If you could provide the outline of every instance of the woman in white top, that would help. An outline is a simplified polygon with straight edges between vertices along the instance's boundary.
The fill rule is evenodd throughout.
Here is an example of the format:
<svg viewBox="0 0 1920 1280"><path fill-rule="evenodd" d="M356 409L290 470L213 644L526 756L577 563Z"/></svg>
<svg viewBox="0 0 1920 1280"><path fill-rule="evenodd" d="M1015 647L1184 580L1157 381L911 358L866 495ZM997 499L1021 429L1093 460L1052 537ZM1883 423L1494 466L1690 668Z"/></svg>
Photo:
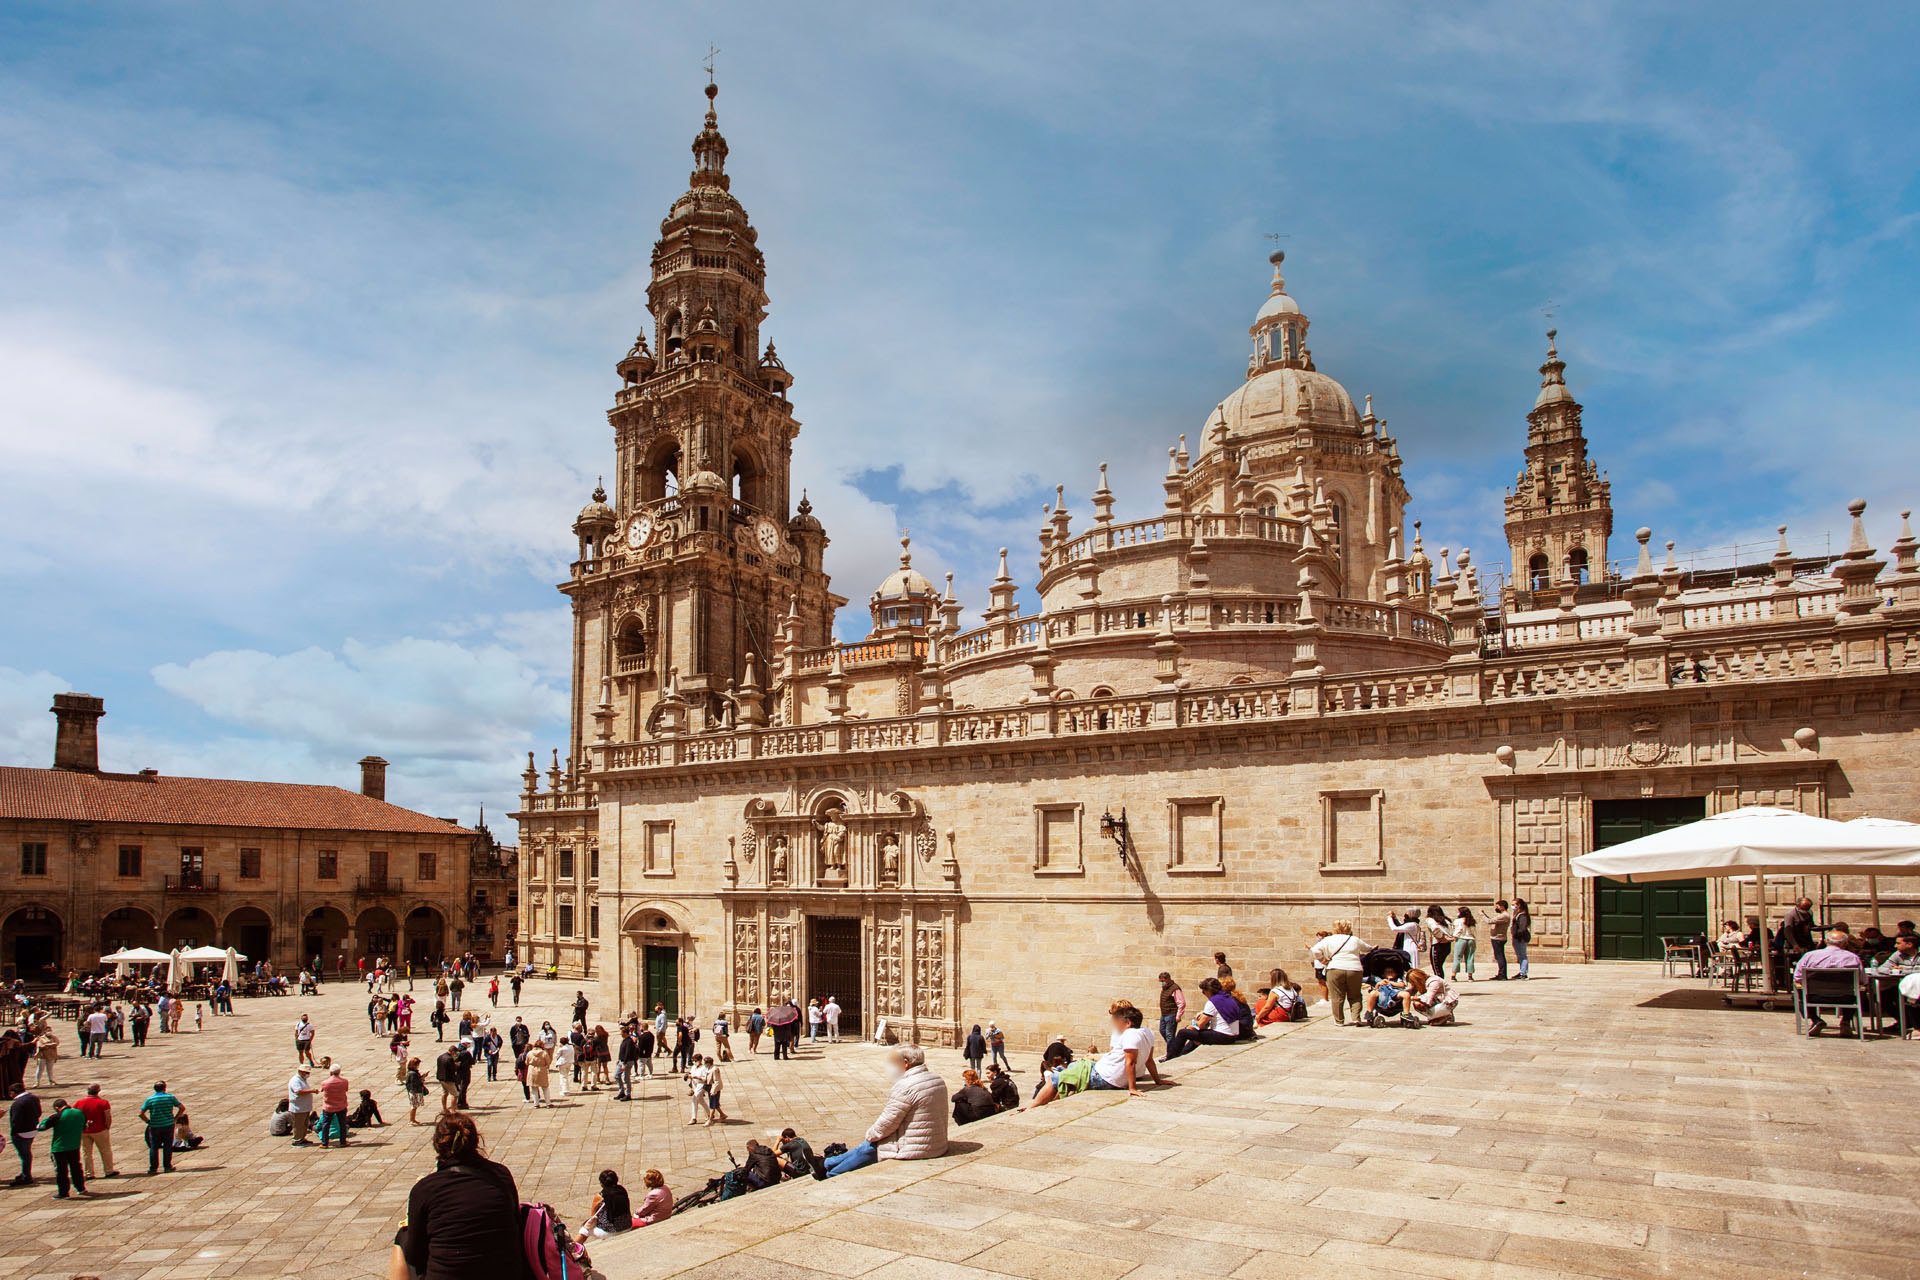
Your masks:
<svg viewBox="0 0 1920 1280"><path fill-rule="evenodd" d="M1432 973L1443 973L1454 938L1454 926L1452 921L1438 904L1429 906L1421 923L1425 935Z"/></svg>
<svg viewBox="0 0 1920 1280"><path fill-rule="evenodd" d="M575 1058L575 1050L570 1040L561 1040L553 1051L552 1066L552 1099L565 1098Z"/></svg>
<svg viewBox="0 0 1920 1280"><path fill-rule="evenodd" d="M689 1126L701 1123L701 1110L707 1110L707 1121L711 1124L712 1116L707 1087L709 1074L702 1060L695 1059L685 1076L690 1096L690 1111Z"/></svg>
<svg viewBox="0 0 1920 1280"><path fill-rule="evenodd" d="M1475 957L1477 946L1476 926L1477 921L1470 907L1462 905L1454 922L1453 935L1446 977L1457 980L1461 977L1463 970L1468 981L1474 981Z"/></svg>
<svg viewBox="0 0 1920 1280"><path fill-rule="evenodd" d="M1409 909L1405 915L1389 913L1388 922L1395 936L1391 945L1401 950L1407 958L1409 967L1418 966L1423 932L1422 922L1417 909Z"/></svg>
<svg viewBox="0 0 1920 1280"><path fill-rule="evenodd" d="M1310 952L1316 966L1326 969L1333 1016L1337 1024L1348 1025L1345 1012L1350 1005L1353 1015L1352 1025L1361 1026L1362 982L1362 958L1369 948L1366 943L1354 935L1352 921L1338 920L1333 923L1331 934L1315 943Z"/></svg>

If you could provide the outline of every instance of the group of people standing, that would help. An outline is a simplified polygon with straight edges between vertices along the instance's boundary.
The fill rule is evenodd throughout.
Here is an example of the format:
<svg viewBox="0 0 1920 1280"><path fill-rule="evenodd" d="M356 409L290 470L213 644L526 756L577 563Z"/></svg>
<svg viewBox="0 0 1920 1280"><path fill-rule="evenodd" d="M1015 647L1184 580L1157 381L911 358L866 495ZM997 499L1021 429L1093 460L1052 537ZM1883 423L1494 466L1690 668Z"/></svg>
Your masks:
<svg viewBox="0 0 1920 1280"><path fill-rule="evenodd" d="M1437 903L1421 913L1411 908L1404 915L1390 912L1387 922L1394 935L1394 944L1405 953L1410 967L1419 967L1424 956L1433 975L1455 980L1475 981L1480 922L1471 906L1462 904L1452 917ZM1511 903L1504 899L1497 901L1486 923L1496 962L1494 981L1528 977L1528 955L1531 936L1531 912L1524 898ZM1514 948L1515 972L1509 973L1507 946Z"/></svg>

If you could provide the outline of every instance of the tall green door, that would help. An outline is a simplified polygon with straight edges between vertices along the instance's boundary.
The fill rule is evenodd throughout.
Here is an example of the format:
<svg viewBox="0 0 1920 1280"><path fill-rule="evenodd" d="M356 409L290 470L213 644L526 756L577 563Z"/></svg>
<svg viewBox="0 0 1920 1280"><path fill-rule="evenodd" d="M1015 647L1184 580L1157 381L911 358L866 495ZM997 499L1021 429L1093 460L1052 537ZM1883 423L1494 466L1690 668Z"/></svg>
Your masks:
<svg viewBox="0 0 1920 1280"><path fill-rule="evenodd" d="M678 1016L678 970L679 948L652 945L644 947L644 971L645 1013L650 1014L656 1005L663 1005L668 1016L673 1019Z"/></svg>
<svg viewBox="0 0 1920 1280"><path fill-rule="evenodd" d="M1707 930L1705 878L1630 884L1603 877L1595 880L1595 955L1597 959L1659 960L1664 936L1699 934ZM1664 798L1595 802L1593 848L1604 848L1704 818L1704 798Z"/></svg>

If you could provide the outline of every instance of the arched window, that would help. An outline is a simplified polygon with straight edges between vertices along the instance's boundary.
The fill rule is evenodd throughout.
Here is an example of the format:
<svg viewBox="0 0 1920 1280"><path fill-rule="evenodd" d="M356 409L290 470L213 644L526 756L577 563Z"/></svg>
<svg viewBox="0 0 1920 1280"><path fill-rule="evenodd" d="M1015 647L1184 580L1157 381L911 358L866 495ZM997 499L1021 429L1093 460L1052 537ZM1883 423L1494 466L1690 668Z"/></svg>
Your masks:
<svg viewBox="0 0 1920 1280"><path fill-rule="evenodd" d="M734 456L731 477L731 491L734 499L756 507L762 505L759 481L759 470L750 454L743 451Z"/></svg>
<svg viewBox="0 0 1920 1280"><path fill-rule="evenodd" d="M628 616L617 627L614 645L616 656L622 659L645 659L647 648L645 633L641 620L634 616Z"/></svg>
<svg viewBox="0 0 1920 1280"><path fill-rule="evenodd" d="M680 456L677 443L670 438L659 442L647 455L647 460L640 465L637 487L639 500L643 503L657 501L678 493L678 473Z"/></svg>
<svg viewBox="0 0 1920 1280"><path fill-rule="evenodd" d="M1528 577L1529 589L1533 591L1544 591L1550 584L1550 564L1547 556L1543 553L1537 553L1528 560Z"/></svg>
<svg viewBox="0 0 1920 1280"><path fill-rule="evenodd" d="M1583 585L1589 581L1589 565L1587 552L1584 548L1576 547L1569 552L1567 559L1567 576L1569 581L1577 585Z"/></svg>
<svg viewBox="0 0 1920 1280"><path fill-rule="evenodd" d="M748 356L744 326L736 325L733 330L732 341L732 350L735 358L745 361Z"/></svg>
<svg viewBox="0 0 1920 1280"><path fill-rule="evenodd" d="M1270 491L1261 491L1256 497L1256 510L1259 515L1265 517L1274 517L1278 515L1280 505L1278 496Z"/></svg>

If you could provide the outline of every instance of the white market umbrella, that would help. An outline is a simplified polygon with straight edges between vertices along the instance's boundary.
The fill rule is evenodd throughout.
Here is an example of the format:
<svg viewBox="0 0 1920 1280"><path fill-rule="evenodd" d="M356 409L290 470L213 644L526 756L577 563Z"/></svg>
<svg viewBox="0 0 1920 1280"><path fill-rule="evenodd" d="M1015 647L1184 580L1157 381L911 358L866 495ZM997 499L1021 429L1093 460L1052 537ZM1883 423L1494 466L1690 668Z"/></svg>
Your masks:
<svg viewBox="0 0 1920 1280"><path fill-rule="evenodd" d="M246 960L246 956L229 947L225 952L225 963L223 971L223 981L235 986L239 981L239 963Z"/></svg>
<svg viewBox="0 0 1920 1280"><path fill-rule="evenodd" d="M1632 883L1702 877L1777 876L1853 874L1920 876L1920 827L1865 825L1841 823L1792 810L1751 805L1577 857L1570 864L1576 875L1585 878L1604 876ZM1761 958L1768 996L1776 993L1771 957Z"/></svg>
<svg viewBox="0 0 1920 1280"><path fill-rule="evenodd" d="M167 962L170 958L168 953L148 948L136 947L134 948L124 948L109 958L129 964L150 964Z"/></svg>
<svg viewBox="0 0 1920 1280"><path fill-rule="evenodd" d="M181 959L192 964L224 962L228 957L228 950L210 945L204 945L181 952Z"/></svg>
<svg viewBox="0 0 1920 1280"><path fill-rule="evenodd" d="M170 991L177 990L179 986L183 955L182 951L176 948L167 958L166 988Z"/></svg>
<svg viewBox="0 0 1920 1280"><path fill-rule="evenodd" d="M131 969L131 964L123 954L126 948L120 950L100 958L102 964L113 964L115 968L116 977L126 977Z"/></svg>
<svg viewBox="0 0 1920 1280"><path fill-rule="evenodd" d="M1867 829L1889 831L1898 831L1903 829L1915 837L1920 837L1920 824L1873 816L1862 816L1848 821L1847 826ZM1876 876L1868 875L1869 902L1873 928L1881 928L1881 919Z"/></svg>

